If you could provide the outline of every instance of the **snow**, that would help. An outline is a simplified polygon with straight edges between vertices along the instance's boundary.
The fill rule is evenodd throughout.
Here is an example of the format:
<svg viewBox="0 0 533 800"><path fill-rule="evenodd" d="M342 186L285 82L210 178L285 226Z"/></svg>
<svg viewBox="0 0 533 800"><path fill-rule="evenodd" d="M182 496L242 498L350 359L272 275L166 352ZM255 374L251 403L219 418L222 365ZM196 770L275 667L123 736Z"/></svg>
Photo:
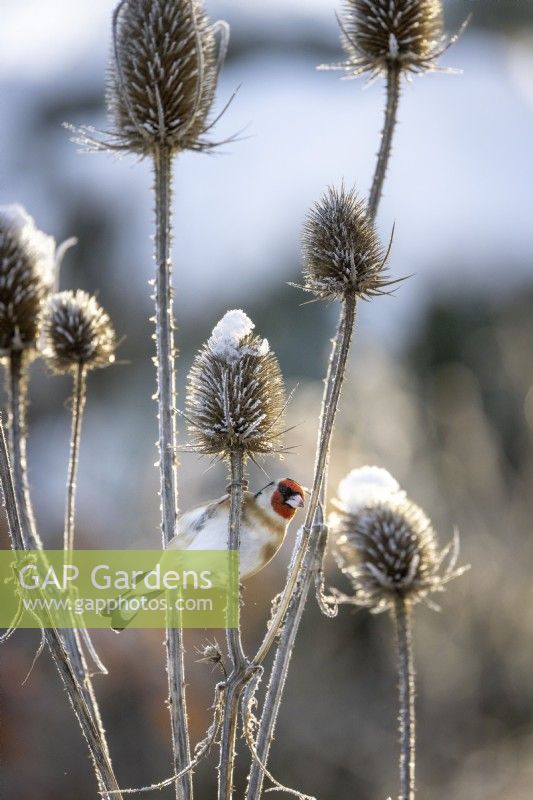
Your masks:
<svg viewBox="0 0 533 800"><path fill-rule="evenodd" d="M22 246L29 247L40 264L41 269L52 285L54 281L56 254L56 244L54 238L41 231L36 227L33 219L20 204L0 205L0 230L9 229L16 234Z"/></svg>
<svg viewBox="0 0 533 800"><path fill-rule="evenodd" d="M365 466L353 470L340 481L337 493L338 501L337 505L343 510L355 515L366 506L386 502L392 497L401 497L405 496L398 483L388 471L382 468L374 466Z"/></svg>
<svg viewBox="0 0 533 800"><path fill-rule="evenodd" d="M234 363L247 354L263 356L267 354L269 350L268 340L263 339L259 345L242 347L242 342L244 338L251 334L255 326L249 317L241 309L235 309L227 312L215 327L207 344L213 354L224 359L229 363Z"/></svg>

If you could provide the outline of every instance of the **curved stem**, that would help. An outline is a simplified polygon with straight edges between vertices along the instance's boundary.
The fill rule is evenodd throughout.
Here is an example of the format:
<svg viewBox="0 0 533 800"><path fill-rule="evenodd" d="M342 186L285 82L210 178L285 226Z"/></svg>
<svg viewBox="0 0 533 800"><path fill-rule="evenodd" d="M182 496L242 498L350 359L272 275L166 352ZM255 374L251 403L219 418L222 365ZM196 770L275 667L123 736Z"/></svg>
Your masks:
<svg viewBox="0 0 533 800"><path fill-rule="evenodd" d="M327 470L332 434L355 323L356 303L354 298L348 298L344 301L337 334L333 344L323 398L313 486L302 534L290 567L287 590L290 586L289 604L268 686L256 740L256 751L260 764L256 759L252 764L248 781L246 800L259 800L262 790L264 775L261 765L267 763L280 705L296 637L303 614L309 590L312 582L316 551L320 539L322 516L318 503L320 493L325 494L324 476ZM260 663L258 659L270 644L270 634L278 628L276 614L254 663ZM280 608L286 595L285 591L280 602Z"/></svg>
<svg viewBox="0 0 533 800"><path fill-rule="evenodd" d="M26 443L27 366L25 354L20 351L12 351L10 355L8 387L9 391L9 408L8 413L11 460L13 472L15 493L24 539L24 549L42 549L43 545L36 526L32 505L27 474ZM64 644L70 657L84 699L100 730L102 746L109 757L105 734L96 698L80 641L79 632L73 629L64 629L62 633Z"/></svg>
<svg viewBox="0 0 533 800"><path fill-rule="evenodd" d="M83 690L71 656L69 639L61 637L61 632L53 628L45 628L44 633L45 639L61 677L73 709L88 745L100 788L107 800L113 797L121 797L119 787L114 774L103 729L94 697L91 693L88 698L94 702L94 708L89 705L87 692ZM36 549L34 541L40 541L37 534L35 540L28 526L28 514L19 514L17 485L19 481L20 464L12 470L5 439L3 426L0 421L0 476L13 548L19 550ZM85 680L93 691L88 676ZM14 439L12 430L10 439Z"/></svg>
<svg viewBox="0 0 533 800"><path fill-rule="evenodd" d="M249 775L246 796L246 800L258 800L261 796L265 774L261 765L267 764L281 702L296 638L305 607L307 597L313 578L313 573L310 564L314 559L314 536L312 536L303 569L305 577L301 586L301 590L295 594L287 612L287 621L282 630L271 673L266 693L255 745L257 758L253 760Z"/></svg>
<svg viewBox="0 0 533 800"><path fill-rule="evenodd" d="M329 365L323 401L313 488L305 523L289 568L289 581L287 589L296 589L293 600L289 602L289 610L284 606L287 590L283 595L279 610L272 622L254 663L261 663L272 644L285 610L288 615L281 634L266 695L256 741L256 752L262 764L267 764L270 748L296 636L312 581L316 553L323 530L317 511L318 495L325 507L327 492L327 476L331 435L355 320L355 300L353 310L345 306L340 322ZM387 98L384 126L368 204L370 218L375 219L378 209L391 152L400 94L400 73L395 66L391 66L387 78ZM264 775L261 765L255 761L252 765L249 777L246 800L260 800Z"/></svg>
<svg viewBox="0 0 533 800"><path fill-rule="evenodd" d="M301 537L290 567L286 585L279 604L265 637L254 659L254 665L261 665L275 641L278 633L294 594L299 580L303 586L304 578L302 568L309 545L325 471L327 467L332 435L352 337L355 323L356 309L356 301L354 297L347 297L343 302L341 317L330 360L322 406L313 483ZM314 559L309 566L311 570Z"/></svg>
<svg viewBox="0 0 533 800"><path fill-rule="evenodd" d="M163 547L166 547L175 534L178 510L176 463L176 404L174 326L172 300L171 228L172 170L172 155L169 148L162 146L154 152L155 194L155 245L156 279L155 287L158 405L161 507ZM190 747L188 734L185 689L183 637L181 627L167 628L166 640L169 699L173 747L174 773L179 774L190 761ZM180 800L190 800L192 796L192 775L188 773L176 780L176 797Z"/></svg>
<svg viewBox="0 0 533 800"><path fill-rule="evenodd" d="M397 643L399 680L400 766L400 793L399 800L415 800L415 763L416 757L415 750L416 746L415 731L415 679L411 617L411 610L403 598L398 596L395 602L395 616Z"/></svg>
<svg viewBox="0 0 533 800"><path fill-rule="evenodd" d="M27 369L26 356L22 350L12 350L9 357L8 388L9 401L8 412L8 426L11 462L13 467L15 494L23 529L27 532L28 537L25 547L29 549L42 549L42 543L37 532L31 501L27 475L26 426Z"/></svg>
<svg viewBox="0 0 533 800"><path fill-rule="evenodd" d="M368 210L371 218L375 219L382 194L383 187L390 158L392 145L392 141L397 119L397 113L400 95L400 71L396 65L390 64L387 76L387 84L386 88L387 96L384 125L381 136L381 141L372 185L368 203Z"/></svg>
<svg viewBox="0 0 533 800"><path fill-rule="evenodd" d="M72 551L74 547L76 490L80 443L82 421L86 399L86 368L79 363L74 374L74 381L72 403L72 424L70 448L70 454L67 484L67 494L64 530L64 551Z"/></svg>
<svg viewBox="0 0 533 800"><path fill-rule="evenodd" d="M218 796L219 800L231 800L233 793L233 779L240 698L246 684L250 677L249 665L243 649L239 623L237 627L228 628L226 632L229 654L232 664L232 670L225 683L224 707L220 748ZM243 496L244 462L243 452L231 452L230 513L228 535L228 552L240 552L240 530ZM230 556L229 568L228 607L231 622L235 621L239 611L233 606L240 603L240 587L239 560Z"/></svg>

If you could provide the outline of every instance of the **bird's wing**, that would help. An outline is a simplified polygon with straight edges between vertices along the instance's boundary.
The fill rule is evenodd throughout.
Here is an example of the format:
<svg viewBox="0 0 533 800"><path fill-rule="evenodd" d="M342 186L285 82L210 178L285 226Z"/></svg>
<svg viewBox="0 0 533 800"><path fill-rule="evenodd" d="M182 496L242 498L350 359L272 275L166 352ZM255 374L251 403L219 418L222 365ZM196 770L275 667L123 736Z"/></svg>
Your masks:
<svg viewBox="0 0 533 800"><path fill-rule="evenodd" d="M220 514L228 514L227 508L229 505L229 495L227 494L220 498L206 505L200 505L184 513L178 520L176 534L167 546L167 548L176 549L186 549L210 521Z"/></svg>

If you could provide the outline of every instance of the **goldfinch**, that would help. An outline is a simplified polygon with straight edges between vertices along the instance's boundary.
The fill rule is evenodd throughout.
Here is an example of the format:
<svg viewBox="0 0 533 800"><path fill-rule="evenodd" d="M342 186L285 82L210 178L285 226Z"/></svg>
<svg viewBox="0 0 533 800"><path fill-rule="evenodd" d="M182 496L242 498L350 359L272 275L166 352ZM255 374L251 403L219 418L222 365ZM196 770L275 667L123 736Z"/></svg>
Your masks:
<svg viewBox="0 0 533 800"><path fill-rule="evenodd" d="M274 557L283 543L288 526L298 510L304 505L304 489L290 477L270 482L257 493L244 492L240 533L240 578L243 582L264 568ZM178 519L177 532L166 549L181 550L226 550L227 546L230 505L230 494L225 495L214 502L196 507L185 513ZM118 631L124 629L134 616L119 609L111 614L111 626ZM133 589L124 599L134 596L137 592Z"/></svg>

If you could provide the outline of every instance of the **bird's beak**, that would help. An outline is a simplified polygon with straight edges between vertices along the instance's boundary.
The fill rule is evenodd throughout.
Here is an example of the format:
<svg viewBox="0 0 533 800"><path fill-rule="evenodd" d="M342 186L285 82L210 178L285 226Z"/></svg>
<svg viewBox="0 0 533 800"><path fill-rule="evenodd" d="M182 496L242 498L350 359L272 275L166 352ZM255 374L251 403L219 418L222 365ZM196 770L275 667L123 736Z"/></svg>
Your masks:
<svg viewBox="0 0 533 800"><path fill-rule="evenodd" d="M304 501L301 495L297 494L293 494L287 499L286 503L293 508L296 509L300 508L304 506Z"/></svg>

